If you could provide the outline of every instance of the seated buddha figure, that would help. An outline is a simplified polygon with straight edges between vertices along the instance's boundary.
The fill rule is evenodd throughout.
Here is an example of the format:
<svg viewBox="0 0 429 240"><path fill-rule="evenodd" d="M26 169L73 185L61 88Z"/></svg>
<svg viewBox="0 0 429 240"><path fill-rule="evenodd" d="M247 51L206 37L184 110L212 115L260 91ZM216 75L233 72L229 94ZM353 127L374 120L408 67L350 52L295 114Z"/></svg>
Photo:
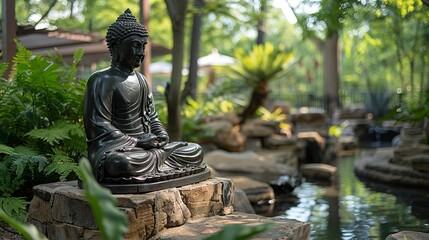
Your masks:
<svg viewBox="0 0 429 240"><path fill-rule="evenodd" d="M203 152L201 146L195 143L179 142L170 142L169 136L158 118L154 105L154 99L146 79L142 74L134 70L140 66L145 56L145 50L148 40L148 33L145 27L139 23L128 8L124 13L119 16L116 21L109 26L106 36L106 40L111 57L111 63L109 67L95 72L89 77L86 88L84 103L84 124L88 148L88 158L92 166L94 174L98 182L109 182L144 183L150 178L157 174L177 172L186 168L205 168L203 161Z"/></svg>

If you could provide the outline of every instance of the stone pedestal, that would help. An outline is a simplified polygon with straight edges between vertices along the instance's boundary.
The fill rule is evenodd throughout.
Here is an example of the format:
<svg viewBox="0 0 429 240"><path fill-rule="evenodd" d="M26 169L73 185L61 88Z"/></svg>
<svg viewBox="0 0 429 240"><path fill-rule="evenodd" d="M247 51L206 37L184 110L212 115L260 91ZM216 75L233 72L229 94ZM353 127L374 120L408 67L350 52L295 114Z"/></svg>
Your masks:
<svg viewBox="0 0 429 240"><path fill-rule="evenodd" d="M182 225L188 221L218 215L226 215L232 213L234 196L232 180L221 178L213 178L202 182L177 188L173 188L142 194L118 194L114 195L118 200L118 207L128 215L129 223L129 230L125 237L129 239L146 239L156 235L161 231L165 229ZM28 222L33 224L50 239L101 239L101 237L92 214L90 206L85 197L83 190L77 187L77 181L70 182L60 182L35 186L34 191L35 195L30 204Z"/></svg>

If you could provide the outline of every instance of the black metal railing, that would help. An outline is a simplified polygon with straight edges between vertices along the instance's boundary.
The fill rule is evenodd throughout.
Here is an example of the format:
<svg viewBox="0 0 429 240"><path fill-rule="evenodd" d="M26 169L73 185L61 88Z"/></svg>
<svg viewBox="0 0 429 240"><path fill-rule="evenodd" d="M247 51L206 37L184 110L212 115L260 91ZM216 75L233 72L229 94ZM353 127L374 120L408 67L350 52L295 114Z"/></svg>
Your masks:
<svg viewBox="0 0 429 240"><path fill-rule="evenodd" d="M389 99L384 99L384 103L389 103L383 107L389 108L393 108L400 105L401 99L401 95L400 95L393 91L388 90L384 91L374 91L370 92L365 90L340 90L338 98L332 97L328 98L328 97L321 94L305 93L270 94L270 102L274 102L283 101L288 103L291 107L296 108L304 107L315 108L320 108L325 109L329 106L332 101L338 101L338 105L341 107L352 106L360 106L364 107L373 104L378 104L377 100L381 101L380 97L376 98L373 96L378 96L382 95L382 98L387 98Z"/></svg>

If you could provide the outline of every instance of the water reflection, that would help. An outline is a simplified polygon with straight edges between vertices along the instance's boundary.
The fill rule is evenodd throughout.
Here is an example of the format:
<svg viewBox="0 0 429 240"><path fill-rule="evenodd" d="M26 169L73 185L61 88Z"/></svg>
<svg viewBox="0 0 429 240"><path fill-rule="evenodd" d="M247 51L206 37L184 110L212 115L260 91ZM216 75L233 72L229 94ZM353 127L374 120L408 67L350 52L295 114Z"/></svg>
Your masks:
<svg viewBox="0 0 429 240"><path fill-rule="evenodd" d="M351 157L346 157L338 160L338 179L336 185L325 186L305 181L292 192L296 197L296 203L281 200L277 202L273 213L268 215L275 215L279 218L295 219L300 221L312 223L311 239L317 240L354 239L385 239L389 234L403 230L429 232L429 208L427 201L428 192L415 194L402 190L406 194L406 198L398 197L391 193L384 193L380 187L368 186L355 177L353 169L354 161L361 155L357 154ZM419 209L418 217L414 214L413 209Z"/></svg>

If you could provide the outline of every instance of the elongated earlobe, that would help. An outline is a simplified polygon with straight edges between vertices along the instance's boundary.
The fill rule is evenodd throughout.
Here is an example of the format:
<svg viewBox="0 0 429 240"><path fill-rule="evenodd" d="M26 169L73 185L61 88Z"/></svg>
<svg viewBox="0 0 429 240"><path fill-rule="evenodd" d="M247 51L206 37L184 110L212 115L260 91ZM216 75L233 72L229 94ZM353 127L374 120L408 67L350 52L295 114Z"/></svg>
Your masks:
<svg viewBox="0 0 429 240"><path fill-rule="evenodd" d="M118 50L119 52L119 45L117 39L118 38L112 38L111 40L110 49L111 55L112 59L111 57L112 62L117 63L119 60L119 55Z"/></svg>

